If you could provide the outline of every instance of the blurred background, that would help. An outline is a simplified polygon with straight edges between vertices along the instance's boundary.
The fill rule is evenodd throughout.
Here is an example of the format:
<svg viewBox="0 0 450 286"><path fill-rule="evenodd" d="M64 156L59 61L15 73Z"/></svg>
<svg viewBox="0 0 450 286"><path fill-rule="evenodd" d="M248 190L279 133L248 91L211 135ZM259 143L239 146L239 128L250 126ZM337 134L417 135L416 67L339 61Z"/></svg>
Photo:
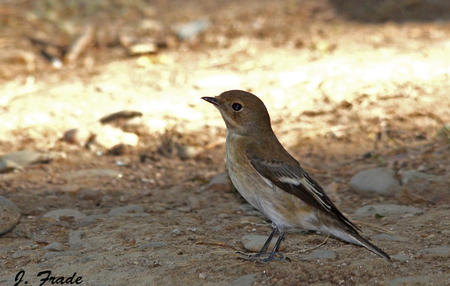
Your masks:
<svg viewBox="0 0 450 286"><path fill-rule="evenodd" d="M392 268L364 259L362 252L334 241L326 245L343 259L359 256L352 268L320 270L309 262L267 269L273 274L257 278L270 284L304 285L314 283L368 284L423 283L448 281L442 261L448 257L449 156L450 86L450 0L243 0L237 1L215 0L65 0L0 0L0 192L17 204L23 215L21 223L5 237L7 246L0 256L11 257L13 250L30 242L34 245L15 261L3 258L0 267L12 272L15 264L25 266L49 253L44 247L56 240L71 250L70 235L79 228L92 241L84 246L90 254L122 255L121 245L140 245L143 236L168 242L157 255L160 262L139 260L140 265L154 265L156 284L172 284L182 280L190 285L201 279L216 282L260 270L228 258L226 247L242 251L239 240L232 240L243 230L264 232L267 228L231 189L223 168L225 127L219 113L199 97L217 95L229 89L244 89L261 97L270 112L275 132L285 146L324 186L336 204L353 218L355 209L368 204L391 204L394 213L376 213L358 221L373 222L368 233L381 232L375 242L402 262ZM131 230L116 236L101 228L88 232L89 227L112 208L143 203L145 212L161 218L161 223L151 221L143 228L139 221L101 221L112 229L135 226L145 232L135 236ZM130 285L144 283L131 275L129 252L121 264L109 264L114 273L96 269L95 263L77 264L77 272ZM75 219L51 224L41 218L50 210L75 207L92 220L83 227ZM221 250L210 256L198 257L197 266L192 266L182 253L209 253L211 245ZM63 267L77 254L62 256L47 255L51 265ZM316 238L306 241L299 235L298 244L313 247L322 240ZM102 249L95 239L117 246L117 253ZM224 262L229 272L213 271L210 266ZM187 241L203 242L188 249L180 249ZM418 274L417 280L400 280L412 273ZM168 276L175 269L187 276ZM339 259L331 258L330 263L340 268ZM220 243L207 240L212 232ZM219 214L230 224L212 218ZM197 233L192 225L204 225ZM403 214L405 206L414 208ZM303 277L294 275L301 269ZM359 270L369 264L368 271ZM295 252L291 243L287 249Z"/></svg>

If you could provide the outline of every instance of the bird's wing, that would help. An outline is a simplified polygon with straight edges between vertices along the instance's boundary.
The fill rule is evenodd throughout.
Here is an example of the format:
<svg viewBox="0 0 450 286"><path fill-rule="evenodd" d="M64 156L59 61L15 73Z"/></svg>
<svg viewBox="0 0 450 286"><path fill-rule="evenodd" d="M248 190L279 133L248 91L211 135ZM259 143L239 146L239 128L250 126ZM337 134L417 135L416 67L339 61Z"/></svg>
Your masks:
<svg viewBox="0 0 450 286"><path fill-rule="evenodd" d="M281 161L269 161L261 158L248 150L246 151L247 157L258 173L265 179L270 181L279 188L297 197L307 204L320 210L332 216L355 232L358 232L359 228L355 225L343 215L325 193L322 187L315 181L311 178L305 170L303 170L298 162L287 164Z"/></svg>

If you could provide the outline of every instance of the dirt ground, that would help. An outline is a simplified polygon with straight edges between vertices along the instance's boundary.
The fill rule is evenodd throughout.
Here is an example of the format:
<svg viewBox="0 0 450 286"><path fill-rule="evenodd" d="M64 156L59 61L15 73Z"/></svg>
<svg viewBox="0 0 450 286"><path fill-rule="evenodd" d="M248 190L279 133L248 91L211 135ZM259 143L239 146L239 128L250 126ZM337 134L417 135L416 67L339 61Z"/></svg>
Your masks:
<svg viewBox="0 0 450 286"><path fill-rule="evenodd" d="M130 7L111 0L114 10L91 14L87 12L102 8L103 1L78 1L82 3L100 3L98 7L83 6L85 19L50 0L46 5L31 1L6 1L0 4L3 25L0 37L0 155L24 149L57 155L50 162L34 164L17 171L0 174L0 193L18 206L22 214L21 222L10 232L0 236L0 285L13 285L17 273L23 269L30 285L39 285L36 273L47 270L58 276L82 275L84 285L279 285L449 285L450 199L450 130L450 11L445 1L366 1L367 7L344 5L339 1L245 1L137 1ZM245 251L240 238L248 234L269 235L271 224L258 214L227 184L208 185L211 179L225 170L224 159L225 128L218 112L199 97L216 95L228 89L247 89L262 98L270 112L274 129L281 142L324 187L341 210L365 230L363 234L394 258L388 262L361 248L313 233L289 233L283 244L291 262L255 263L241 260L235 251ZM364 195L350 189L349 181L358 171L384 166L394 171L402 190L393 196ZM354 210L366 205L379 203L413 206L423 211L415 215L357 217ZM60 55L84 30L88 21L97 27L96 38L72 63ZM138 40L149 37L158 42L158 50L152 53L130 56L120 39L124 34ZM208 19L206 31L186 40L178 39L175 32L177 25L199 19ZM142 117L116 122L115 127L99 123L101 117L122 110L141 111ZM69 217L53 220L43 216L51 210L73 208L87 216L80 219ZM75 128L86 135L73 144L62 139L66 131ZM433 179L404 180L404 171L418 171ZM331 251L336 255L329 258L307 258L318 249ZM63 250L52 251L45 247L55 242L63 244ZM45 44L37 45L30 38L44 39Z"/></svg>

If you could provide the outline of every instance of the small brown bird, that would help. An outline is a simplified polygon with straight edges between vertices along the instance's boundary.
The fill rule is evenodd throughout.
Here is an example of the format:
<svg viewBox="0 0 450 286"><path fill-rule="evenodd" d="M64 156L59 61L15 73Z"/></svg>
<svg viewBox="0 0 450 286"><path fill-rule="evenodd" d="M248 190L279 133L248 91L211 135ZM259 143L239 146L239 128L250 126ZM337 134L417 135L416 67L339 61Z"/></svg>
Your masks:
<svg viewBox="0 0 450 286"><path fill-rule="evenodd" d="M280 144L272 129L268 112L264 104L256 95L240 90L229 90L216 97L201 97L212 104L220 111L227 127L226 148L226 160L228 173L234 186L247 201L272 221L273 229L259 253L252 255L248 255L247 259L262 262L266 262L276 259L286 259L277 252L287 230L296 228L315 231L334 236L344 241L364 247L376 254L389 260L390 256L364 238L359 233L359 228L343 215L325 193L323 189ZM263 257L274 235L278 230L279 236L273 249L267 257Z"/></svg>

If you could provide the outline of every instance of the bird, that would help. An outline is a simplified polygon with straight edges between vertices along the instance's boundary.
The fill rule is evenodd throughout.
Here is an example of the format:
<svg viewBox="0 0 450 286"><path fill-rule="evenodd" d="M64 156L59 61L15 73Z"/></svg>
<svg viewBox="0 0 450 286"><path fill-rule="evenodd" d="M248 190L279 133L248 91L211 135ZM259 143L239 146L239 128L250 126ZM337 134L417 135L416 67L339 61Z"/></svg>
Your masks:
<svg viewBox="0 0 450 286"><path fill-rule="evenodd" d="M269 114L262 100L252 93L241 90L230 90L213 97L202 97L202 99L214 105L219 111L225 123L227 130L225 152L227 172L234 186L244 199L268 218L272 223L272 231L260 251L255 254L238 253L245 255L245 259L263 263L275 260L291 260L278 252L281 243L288 231L298 229L317 232L337 238L342 241L363 247L381 257L390 260L390 256L382 250L360 235L360 228L350 221L336 206L327 195L322 187L303 169L298 161L286 151L277 138L272 128ZM280 234L273 248L268 254L267 250L276 233Z"/></svg>

